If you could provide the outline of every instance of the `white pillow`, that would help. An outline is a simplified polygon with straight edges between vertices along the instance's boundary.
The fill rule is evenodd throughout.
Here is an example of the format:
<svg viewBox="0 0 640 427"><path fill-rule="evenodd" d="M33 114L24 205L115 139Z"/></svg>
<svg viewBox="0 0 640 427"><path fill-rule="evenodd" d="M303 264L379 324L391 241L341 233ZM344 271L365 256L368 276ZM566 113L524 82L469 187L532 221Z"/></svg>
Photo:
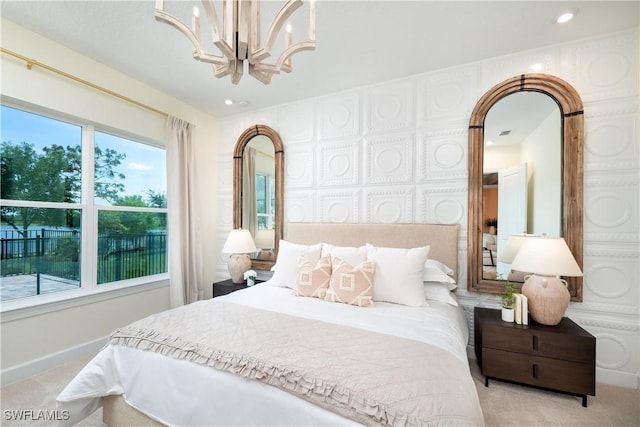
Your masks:
<svg viewBox="0 0 640 427"><path fill-rule="evenodd" d="M423 285L424 267L431 246L408 249L376 247L367 243L367 258L375 262L376 268L373 290L373 300L384 301L411 306L422 306L425 300Z"/></svg>
<svg viewBox="0 0 640 427"><path fill-rule="evenodd" d="M432 300L444 302L457 307L458 303L456 299L450 291L446 283L436 282L424 282L424 294L426 300Z"/></svg>
<svg viewBox="0 0 640 427"><path fill-rule="evenodd" d="M296 283L296 272L300 256L304 255L311 264L315 265L320 258L322 244L308 245L295 244L284 240L280 240L276 263L272 269L275 272L269 282L272 286L294 288Z"/></svg>
<svg viewBox="0 0 640 427"><path fill-rule="evenodd" d="M438 282L447 283L449 290L453 290L457 288L457 283L453 278L449 276L447 272L450 271L452 275L453 271L444 264L439 262L431 259L426 261L424 268L423 282Z"/></svg>
<svg viewBox="0 0 640 427"><path fill-rule="evenodd" d="M344 247L331 245L323 242L322 246L321 259L330 254L332 259L335 258L339 258L351 265L356 266L367 260L367 253L366 246L357 247Z"/></svg>

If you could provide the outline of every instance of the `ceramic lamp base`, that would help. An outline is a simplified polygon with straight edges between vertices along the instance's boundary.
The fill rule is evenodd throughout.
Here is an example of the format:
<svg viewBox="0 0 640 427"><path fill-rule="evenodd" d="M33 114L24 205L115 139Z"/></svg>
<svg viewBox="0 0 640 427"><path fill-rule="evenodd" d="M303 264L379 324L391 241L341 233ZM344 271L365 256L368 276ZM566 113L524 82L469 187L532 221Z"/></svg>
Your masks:
<svg viewBox="0 0 640 427"><path fill-rule="evenodd" d="M569 304L570 299L570 295L567 289L566 281L556 277L535 275L531 275L526 280L522 287L522 293L528 298L528 309L532 319L541 324L553 326L560 323Z"/></svg>
<svg viewBox="0 0 640 427"><path fill-rule="evenodd" d="M228 268L231 278L232 282L237 284L244 283L244 273L251 268L252 263L250 258L248 254L232 254L229 259L228 264Z"/></svg>

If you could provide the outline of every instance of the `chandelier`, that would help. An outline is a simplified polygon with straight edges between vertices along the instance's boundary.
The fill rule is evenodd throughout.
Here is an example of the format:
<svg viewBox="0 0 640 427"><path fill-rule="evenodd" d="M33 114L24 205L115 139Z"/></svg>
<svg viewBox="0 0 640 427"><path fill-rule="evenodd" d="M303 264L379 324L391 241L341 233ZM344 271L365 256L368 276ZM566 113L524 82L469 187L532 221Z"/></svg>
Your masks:
<svg viewBox="0 0 640 427"><path fill-rule="evenodd" d="M212 64L214 75L219 78L229 75L233 84L237 84L243 75L244 61L248 62L248 74L265 84L269 84L273 75L283 71L289 73L291 69L291 56L299 51L308 50L315 50L315 1L311 0L309 7L309 29L308 40L293 43L291 26L287 23L284 49L275 62L271 63L264 62L271 57L273 47L278 35L288 19L303 4L303 0L286 0L269 26L264 44L261 44L261 0L222 0L220 13L223 20L219 26L218 16L213 0L202 0L202 4L211 35L212 43L220 51L215 53L207 52L201 42L202 33L201 28L200 10L194 6L190 28L172 14L165 11L165 0L156 0L154 17L157 21L167 23L182 32L193 44L193 56L196 60Z"/></svg>

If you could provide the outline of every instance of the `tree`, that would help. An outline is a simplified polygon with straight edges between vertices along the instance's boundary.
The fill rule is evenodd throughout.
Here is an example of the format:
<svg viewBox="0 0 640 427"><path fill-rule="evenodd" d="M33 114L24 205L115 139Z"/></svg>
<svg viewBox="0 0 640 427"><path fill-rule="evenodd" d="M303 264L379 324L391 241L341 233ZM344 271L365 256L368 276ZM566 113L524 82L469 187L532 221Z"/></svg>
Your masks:
<svg viewBox="0 0 640 427"><path fill-rule="evenodd" d="M4 141L2 145L1 167L1 199L77 203L81 200L82 153L79 145L65 147L55 144L43 148L42 153L38 153L32 144L23 141L19 143ZM75 210L70 210L24 207L13 207L3 206L0 210L1 220L10 225L23 236L27 238L27 231L30 225L38 222L76 227L79 220ZM124 189L124 175L114 171L127 156L110 149L103 151L96 147L95 152L95 196L108 200L115 199Z"/></svg>
<svg viewBox="0 0 640 427"><path fill-rule="evenodd" d="M157 214L149 212L113 211L101 211L99 215L98 228L101 234L118 233L141 234L146 232L159 226L159 220ZM114 204L118 206L143 207L150 207L144 200L141 195L128 195L114 199Z"/></svg>

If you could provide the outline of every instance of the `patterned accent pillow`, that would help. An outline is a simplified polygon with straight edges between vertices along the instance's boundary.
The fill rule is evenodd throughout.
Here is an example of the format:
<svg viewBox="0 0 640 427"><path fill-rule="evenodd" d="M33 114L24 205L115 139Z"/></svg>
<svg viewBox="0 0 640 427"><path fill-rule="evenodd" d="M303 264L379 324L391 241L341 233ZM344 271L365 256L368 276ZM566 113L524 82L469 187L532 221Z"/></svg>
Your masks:
<svg viewBox="0 0 640 427"><path fill-rule="evenodd" d="M300 256L296 272L296 281L294 289L294 295L301 296L314 297L324 299L329 286L332 270L331 258L328 256L322 258L314 265L306 256Z"/></svg>
<svg viewBox="0 0 640 427"><path fill-rule="evenodd" d="M366 307L373 305L373 284L375 269L375 263L372 261L365 261L354 267L338 257L332 257L332 267L333 271L331 277L330 284L325 297L325 301L337 302L359 306Z"/></svg>

